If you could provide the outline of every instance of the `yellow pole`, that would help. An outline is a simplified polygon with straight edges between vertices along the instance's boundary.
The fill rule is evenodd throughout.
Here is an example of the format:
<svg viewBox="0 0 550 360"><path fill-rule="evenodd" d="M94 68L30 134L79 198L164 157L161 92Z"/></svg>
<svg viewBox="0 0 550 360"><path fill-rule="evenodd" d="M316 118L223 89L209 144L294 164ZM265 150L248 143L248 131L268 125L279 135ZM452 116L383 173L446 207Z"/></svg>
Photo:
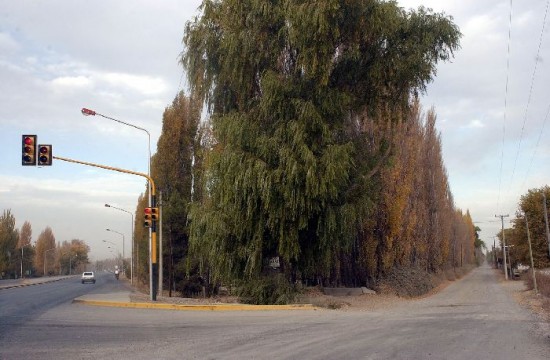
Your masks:
<svg viewBox="0 0 550 360"><path fill-rule="evenodd" d="M56 156L52 156L53 159L74 163L95 167L118 172L136 175L144 177L148 180L151 187L152 206L156 208L156 188L153 179L147 174L137 172L129 170L92 163ZM151 300L156 301L156 293L158 277L156 273L157 267L157 250L156 227L155 225L152 229L150 238L151 250L150 258L153 266L152 273L149 274L152 279L150 291L151 295Z"/></svg>

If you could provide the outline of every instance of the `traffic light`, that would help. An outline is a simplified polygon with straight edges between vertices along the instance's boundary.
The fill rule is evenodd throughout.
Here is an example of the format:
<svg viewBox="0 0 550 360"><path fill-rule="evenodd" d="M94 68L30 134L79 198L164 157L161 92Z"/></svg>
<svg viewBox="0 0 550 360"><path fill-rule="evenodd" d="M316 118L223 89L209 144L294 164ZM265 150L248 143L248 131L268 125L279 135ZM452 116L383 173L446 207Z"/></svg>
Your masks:
<svg viewBox="0 0 550 360"><path fill-rule="evenodd" d="M152 208L147 207L147 208L144 209L145 216L144 221L144 227L146 227L150 228L152 225Z"/></svg>
<svg viewBox="0 0 550 360"><path fill-rule="evenodd" d="M22 166L34 166L37 164L36 153L36 145L37 135L22 135Z"/></svg>
<svg viewBox="0 0 550 360"><path fill-rule="evenodd" d="M158 211L159 209L155 207L154 208L150 208L151 210L151 218L153 221L157 221L159 216L159 211Z"/></svg>
<svg viewBox="0 0 550 360"><path fill-rule="evenodd" d="M38 165L43 166L51 166L52 164L52 145L44 145L42 144L38 146L39 151L38 158Z"/></svg>
<svg viewBox="0 0 550 360"><path fill-rule="evenodd" d="M152 208L148 207L144 209L145 216L144 219L144 227L152 227L153 223L157 221L159 216L159 209L155 207L156 208Z"/></svg>

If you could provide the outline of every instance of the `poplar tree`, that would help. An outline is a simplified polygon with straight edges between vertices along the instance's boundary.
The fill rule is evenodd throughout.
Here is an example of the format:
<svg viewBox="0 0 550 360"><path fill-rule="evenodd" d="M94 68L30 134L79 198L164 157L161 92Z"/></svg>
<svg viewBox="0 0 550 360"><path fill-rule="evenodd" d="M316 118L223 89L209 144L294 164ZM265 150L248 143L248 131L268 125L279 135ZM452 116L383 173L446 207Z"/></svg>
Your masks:
<svg viewBox="0 0 550 360"><path fill-rule="evenodd" d="M44 276L50 271L54 268L55 250L47 253L47 251L51 250L56 248L56 243L54 235L52 229L48 226L40 233L36 242L35 251L34 266L38 273ZM46 259L46 267L44 262ZM43 272L45 267L45 273Z"/></svg>
<svg viewBox="0 0 550 360"><path fill-rule="evenodd" d="M0 278L13 276L15 274L17 253L16 249L19 235L18 231L15 227L15 218L9 209L3 211L3 213L0 217Z"/></svg>

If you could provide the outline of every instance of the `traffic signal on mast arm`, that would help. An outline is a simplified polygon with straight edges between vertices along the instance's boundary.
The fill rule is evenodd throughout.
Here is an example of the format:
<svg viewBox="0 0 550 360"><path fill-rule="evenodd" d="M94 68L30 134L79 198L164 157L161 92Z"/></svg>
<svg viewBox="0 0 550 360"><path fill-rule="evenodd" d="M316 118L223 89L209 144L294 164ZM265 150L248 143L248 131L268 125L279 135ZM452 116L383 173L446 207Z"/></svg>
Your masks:
<svg viewBox="0 0 550 360"><path fill-rule="evenodd" d="M152 208L148 207L144 209L144 227L146 227L150 228L152 225Z"/></svg>
<svg viewBox="0 0 550 360"><path fill-rule="evenodd" d="M34 166L37 164L36 151L36 147L37 135L22 135L22 166Z"/></svg>
<svg viewBox="0 0 550 360"><path fill-rule="evenodd" d="M144 209L144 227L152 227L153 223L157 221L159 217L159 213L158 208L154 207L155 208L148 207Z"/></svg>
<svg viewBox="0 0 550 360"><path fill-rule="evenodd" d="M52 164L52 145L39 145L38 148L38 165L43 166L51 166Z"/></svg>
<svg viewBox="0 0 550 360"><path fill-rule="evenodd" d="M159 209L157 207L153 207L152 209L151 207L151 218L154 222L158 221L159 215Z"/></svg>

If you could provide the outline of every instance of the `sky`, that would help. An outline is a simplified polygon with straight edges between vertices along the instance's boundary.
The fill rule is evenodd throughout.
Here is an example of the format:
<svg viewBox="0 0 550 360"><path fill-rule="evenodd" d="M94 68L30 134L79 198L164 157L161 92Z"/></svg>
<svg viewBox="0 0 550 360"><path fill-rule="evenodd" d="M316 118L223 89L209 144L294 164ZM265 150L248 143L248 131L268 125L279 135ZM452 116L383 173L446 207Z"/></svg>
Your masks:
<svg viewBox="0 0 550 360"><path fill-rule="evenodd" d="M92 1L76 0L22 1L0 0L0 142L3 153L0 163L0 211L11 210L19 229L26 220L31 223L34 242L47 226L51 227L58 242L81 238L91 247L91 260L104 259L124 251L128 258L131 247L132 215L120 210L104 207L106 203L134 214L138 197L146 190L145 178L57 160L49 167L21 167L21 135L37 134L39 144L53 144L53 155L144 173L148 171L149 147L154 154L162 125L162 113L180 90L188 90L183 70L179 62L185 23L198 14L199 0L98 0ZM434 108L441 137L444 160L456 206L464 211L469 210L483 240L490 246L502 225L496 215L507 215L504 226L515 216L520 198L530 189L547 185L550 172L550 125L546 119L550 103L550 66L546 59L550 52L550 25L546 15L549 0L514 1L511 10L509 0L399 0L399 5L407 9L424 6L451 16L462 32L461 47L451 62L438 64L437 75L421 99L424 109ZM148 133L99 116L83 116L80 111L83 107L145 129Z"/></svg>

